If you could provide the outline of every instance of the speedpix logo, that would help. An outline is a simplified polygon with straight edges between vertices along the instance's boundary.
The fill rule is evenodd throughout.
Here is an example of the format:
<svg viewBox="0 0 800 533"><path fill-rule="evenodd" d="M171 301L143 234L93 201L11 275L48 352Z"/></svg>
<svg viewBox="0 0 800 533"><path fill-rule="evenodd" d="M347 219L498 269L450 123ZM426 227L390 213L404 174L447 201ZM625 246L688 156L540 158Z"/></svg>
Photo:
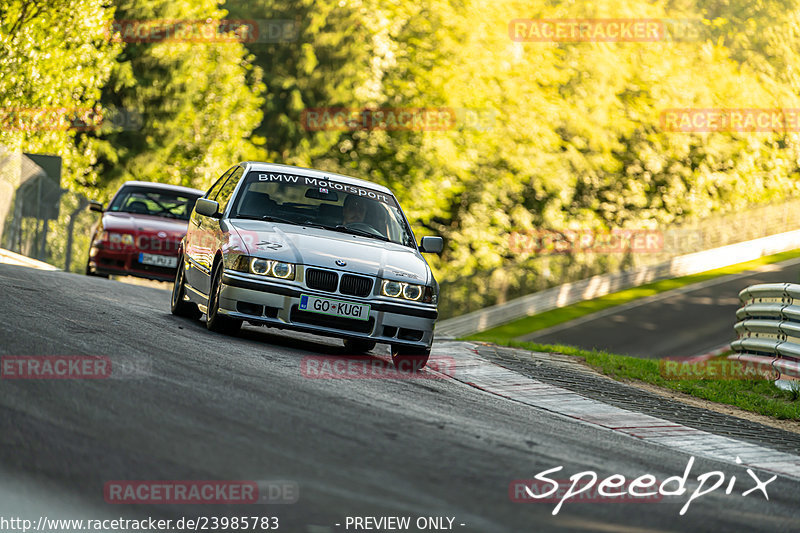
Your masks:
<svg viewBox="0 0 800 533"><path fill-rule="evenodd" d="M690 457L682 476L672 476L659 483L655 476L646 473L629 482L623 475L615 474L599 480L596 472L590 471L579 472L569 477L569 486L564 490L566 485L565 480L558 480L547 477L563 470L561 466L542 471L534 476L534 480L513 480L509 486L509 497L513 503L534 503L557 502L552 514L557 515L566 501L571 500L575 502L608 502L623 501L627 503L634 501L643 503L657 501L666 496L682 496L688 493L687 485L695 458ZM724 473L719 470L696 475L697 486L692 492L678 514L683 515L687 512L692 502L722 487L727 479ZM768 500L767 485L776 479L775 474L764 482L748 467L746 471L754 483L748 490L742 491L741 496L745 497L755 492L760 492ZM730 495L736 487L737 476L731 476L724 490L726 495ZM737 455L736 464L742 464L741 460ZM591 492L596 486L596 492Z"/></svg>

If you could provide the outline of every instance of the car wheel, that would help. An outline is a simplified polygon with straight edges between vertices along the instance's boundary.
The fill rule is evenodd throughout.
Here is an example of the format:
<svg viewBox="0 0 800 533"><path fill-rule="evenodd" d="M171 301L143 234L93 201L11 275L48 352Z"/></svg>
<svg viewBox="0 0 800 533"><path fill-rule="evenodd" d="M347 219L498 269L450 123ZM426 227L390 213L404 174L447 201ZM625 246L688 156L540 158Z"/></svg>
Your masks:
<svg viewBox="0 0 800 533"><path fill-rule="evenodd" d="M409 348L404 346L392 345L391 353L392 357L392 361L394 365L398 370L406 372L416 372L422 369L427 364L430 354L430 349Z"/></svg>
<svg viewBox="0 0 800 533"><path fill-rule="evenodd" d="M376 342L354 339L344 339L344 345L345 349L351 354L361 354L366 353L374 349L376 345Z"/></svg>
<svg viewBox="0 0 800 533"><path fill-rule="evenodd" d="M221 288L221 280L222 268L220 264L214 270L211 287L209 294L207 308L207 318L206 325L209 330L220 333L232 335L239 331L242 325L242 321L228 317L219 313L219 299Z"/></svg>
<svg viewBox="0 0 800 533"><path fill-rule="evenodd" d="M87 262L85 273L87 276L98 277L106 279L109 279L109 275L105 274L99 274L92 270L89 263Z"/></svg>
<svg viewBox="0 0 800 533"><path fill-rule="evenodd" d="M178 266L172 292L171 303L171 311L173 315L194 319L198 319L202 314L196 304L192 302L185 301L185 274L183 257L180 256Z"/></svg>

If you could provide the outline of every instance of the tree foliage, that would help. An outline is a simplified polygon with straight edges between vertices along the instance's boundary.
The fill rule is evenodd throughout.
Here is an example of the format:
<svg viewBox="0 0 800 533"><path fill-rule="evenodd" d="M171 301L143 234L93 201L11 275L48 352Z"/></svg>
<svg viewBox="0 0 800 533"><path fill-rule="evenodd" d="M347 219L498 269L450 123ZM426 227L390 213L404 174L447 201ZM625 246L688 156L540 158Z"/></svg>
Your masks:
<svg viewBox="0 0 800 533"><path fill-rule="evenodd" d="M114 13L103 0L4 0L0 5L0 143L10 149L61 155L64 160L64 184L68 186L93 182L97 174L94 166L96 155L90 146L81 140L77 129L66 127L71 110L97 110L102 87L106 84L120 48L106 39L105 30ZM31 119L39 110L49 113L49 120ZM64 121L56 121L56 117L62 117Z"/></svg>
<svg viewBox="0 0 800 533"><path fill-rule="evenodd" d="M382 182L395 190L419 233L437 233L446 236L447 252L433 263L448 289L445 314L500 301L510 295L631 262L631 257L559 257L543 262L512 250L508 239L513 231L539 228L607 230L613 228L660 228L765 201L779 200L798 194L798 134L707 133L693 134L663 132L659 122L660 111L670 108L755 108L796 107L798 56L798 2L762 1L754 11L747 2L632 2L623 7L609 0L541 3L424 0L420 2L326 1L293 5L271 0L230 0L231 11L244 15L297 20L301 28L297 42L249 47L269 78L266 115L261 130L277 159L335 170ZM301 126L302 109L324 107L443 107L489 111L494 119L488 129L462 122L450 131L304 131ZM670 40L651 43L521 43L510 40L507 25L514 18L622 18L663 19L679 23Z"/></svg>
<svg viewBox="0 0 800 533"><path fill-rule="evenodd" d="M249 137L262 118L261 107L262 82L260 70L252 67L251 58L240 42L230 41L152 38L140 42L122 37L125 45L109 80L103 89L103 103L123 116L122 125L107 131L102 130L94 142L101 157L97 167L108 189L116 188L121 181L135 179L157 181L203 188L235 161L257 157L262 153ZM116 19L120 21L196 21L225 19L226 12L217 8L216 2L208 0L116 0Z"/></svg>
<svg viewBox="0 0 800 533"><path fill-rule="evenodd" d="M77 184L90 185L96 174L108 193L123 179L149 179L204 187L233 162L251 157L336 171L384 183L396 192L418 235L439 234L446 238L445 254L430 259L444 287L443 314L461 312L564 281L633 264L637 257L570 254L542 260L512 248L511 233L539 228L604 231L619 228L664 228L799 195L800 146L797 132L758 133L746 132L682 133L663 131L660 112L675 108L796 108L800 84L800 0L673 0L641 1L582 0L529 3L516 0L420 0L413 2L379 2L375 0L229 0L221 7L211 0L115 0L117 19L230 17L295 28L281 38L239 43L112 43L99 38L112 10L93 0L57 1L48 16L27 25L30 35L11 35L25 5L41 5L33 1L13 0L3 13L3 39L0 51L0 97L3 103L54 101L76 98L141 113L142 126L80 135L72 151L87 156L71 166ZM614 18L661 19L670 22L671 37L657 42L516 42L509 37L509 21L519 18ZM304 123L304 111L320 108L382 109L414 108L451 109L458 118L447 130L313 129ZM45 60L24 46L59 47L44 34L53 27L67 28L78 23L92 28L67 39L64 46L81 54L49 56L58 66L45 88L34 83ZM11 44L11 39L23 39L28 45ZM72 15L81 4L81 21ZM91 162L90 171L76 169Z"/></svg>

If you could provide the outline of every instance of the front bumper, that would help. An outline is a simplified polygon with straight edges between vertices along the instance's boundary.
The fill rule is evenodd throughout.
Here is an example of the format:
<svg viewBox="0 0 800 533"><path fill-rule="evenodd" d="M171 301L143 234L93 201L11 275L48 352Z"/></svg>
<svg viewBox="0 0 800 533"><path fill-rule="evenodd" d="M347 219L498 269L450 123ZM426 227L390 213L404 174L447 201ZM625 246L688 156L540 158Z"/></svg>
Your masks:
<svg viewBox="0 0 800 533"><path fill-rule="evenodd" d="M434 324L438 314L434 307L391 302L381 299L360 298L310 289L294 285L253 278L235 271L226 270L223 274L218 311L231 317L272 327L283 328L348 339L357 339L423 349L428 349L432 345ZM334 299L350 303L371 305L367 321L335 317L300 310L298 306L302 294Z"/></svg>
<svg viewBox="0 0 800 533"><path fill-rule="evenodd" d="M113 250L95 246L91 248L88 264L90 269L96 273L110 275L127 275L161 281L174 281L177 269L173 268L150 265L146 265L139 262L139 255L140 251L136 249ZM173 254L162 254L177 257L177 252Z"/></svg>

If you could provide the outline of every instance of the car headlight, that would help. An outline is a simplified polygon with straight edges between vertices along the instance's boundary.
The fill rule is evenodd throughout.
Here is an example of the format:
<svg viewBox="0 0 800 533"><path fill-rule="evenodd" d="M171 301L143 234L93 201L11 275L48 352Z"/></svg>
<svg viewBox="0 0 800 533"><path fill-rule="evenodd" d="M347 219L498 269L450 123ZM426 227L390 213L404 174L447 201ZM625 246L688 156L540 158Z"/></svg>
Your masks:
<svg viewBox="0 0 800 533"><path fill-rule="evenodd" d="M277 261L258 258L250 258L250 272L254 274L273 277L281 279L293 280L295 276L295 265L288 263Z"/></svg>
<svg viewBox="0 0 800 533"><path fill-rule="evenodd" d="M382 295L394 298L400 298L412 301L417 301L432 302L431 296L432 292L430 287L402 282L387 280L383 280L381 290Z"/></svg>
<svg viewBox="0 0 800 533"><path fill-rule="evenodd" d="M250 271L255 274L264 275L269 275L271 267L270 261L263 259L253 258L250 263Z"/></svg>
<svg viewBox="0 0 800 533"><path fill-rule="evenodd" d="M278 278L284 279L293 278L294 270L293 265L277 261L273 263L272 270L272 275Z"/></svg>
<svg viewBox="0 0 800 533"><path fill-rule="evenodd" d="M403 287L403 298L414 301L419 300L423 293L423 289L422 286L408 284Z"/></svg>
<svg viewBox="0 0 800 533"><path fill-rule="evenodd" d="M399 297L402 293L403 284L399 282L384 280L383 283L381 293L386 296L393 297Z"/></svg>
<svg viewBox="0 0 800 533"><path fill-rule="evenodd" d="M120 244L132 246L134 243L134 239L132 234L123 234L112 232L108 232L108 238L109 242L113 244Z"/></svg>

